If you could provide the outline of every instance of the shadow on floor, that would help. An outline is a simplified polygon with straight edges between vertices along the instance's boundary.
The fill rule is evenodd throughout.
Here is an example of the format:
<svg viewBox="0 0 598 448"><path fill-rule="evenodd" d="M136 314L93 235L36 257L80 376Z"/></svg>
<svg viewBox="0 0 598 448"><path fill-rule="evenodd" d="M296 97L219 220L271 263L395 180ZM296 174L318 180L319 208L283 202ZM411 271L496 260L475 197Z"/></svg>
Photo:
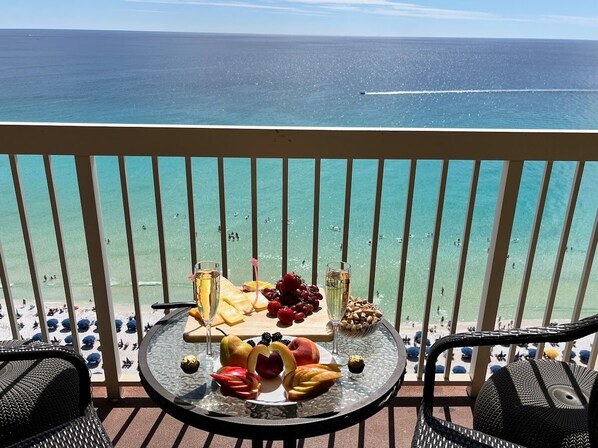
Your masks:
<svg viewBox="0 0 598 448"><path fill-rule="evenodd" d="M251 448L251 441L226 437L200 430L179 421L164 412L147 396L141 387L126 387L124 391L124 398L117 401L106 399L104 388L94 388L94 401L99 416L116 448L153 447ZM416 386L404 386L391 404L373 416L361 423L337 432L298 441L298 448L321 448L325 447L360 448L376 447L403 448L410 447L423 388ZM436 387L436 402L435 415L460 425L472 427L473 400L467 397L464 386ZM265 448L282 448L282 441L269 441L264 443Z"/></svg>

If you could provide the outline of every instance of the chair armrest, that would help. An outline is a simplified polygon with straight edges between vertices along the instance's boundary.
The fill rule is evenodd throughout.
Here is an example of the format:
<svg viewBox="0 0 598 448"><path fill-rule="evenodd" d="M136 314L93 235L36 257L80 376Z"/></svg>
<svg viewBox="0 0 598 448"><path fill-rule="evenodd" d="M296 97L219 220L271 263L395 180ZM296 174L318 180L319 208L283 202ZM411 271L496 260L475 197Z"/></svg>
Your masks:
<svg viewBox="0 0 598 448"><path fill-rule="evenodd" d="M567 342L598 332L598 313L576 322L562 324L546 327L533 327L518 329L479 331L460 333L446 336L437 340L432 346L427 359L424 380L423 408L428 410L432 407L434 386L436 361L441 353L450 348L469 346L485 346L501 344L537 343L554 342Z"/></svg>
<svg viewBox="0 0 598 448"><path fill-rule="evenodd" d="M84 414L88 404L92 401L90 372L84 359L80 354L75 352L73 348L46 343L25 341L21 344L16 341L0 341L0 361L32 360L52 358L59 358L68 361L74 366L78 373L79 381L79 407L82 415Z"/></svg>

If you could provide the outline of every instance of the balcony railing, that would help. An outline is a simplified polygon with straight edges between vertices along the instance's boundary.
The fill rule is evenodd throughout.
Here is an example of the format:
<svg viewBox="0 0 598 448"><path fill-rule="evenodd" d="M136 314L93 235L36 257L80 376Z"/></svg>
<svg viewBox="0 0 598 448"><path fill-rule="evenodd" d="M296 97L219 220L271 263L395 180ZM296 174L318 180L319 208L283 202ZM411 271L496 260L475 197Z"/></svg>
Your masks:
<svg viewBox="0 0 598 448"><path fill-rule="evenodd" d="M224 274L239 283L251 277L250 256L260 259L263 277L272 279L293 269L313 283L320 282L324 264L330 259L347 259L357 266L353 292L379 304L404 336L419 330L425 336L436 326L455 333L460 322L471 321L478 330L494 329L498 325L521 326L533 295L533 317L544 326L555 318L577 320L582 313L598 313L596 272L591 273L598 236L598 132L459 130L262 128L2 123L0 127L0 199L4 230L0 230L0 271L7 318L0 321L14 338L30 337L30 329L20 329L17 304L26 288L33 294L43 340L49 340L46 299L65 302L75 349L82 349L76 325L76 307L92 294L102 349L103 373L93 378L107 386L109 396L119 397L121 386L138 378L121 372L113 293L131 295L138 342L143 338L148 303L188 294L187 276L197 258L221 259ZM444 381L466 383L474 396L487 375L491 348L475 349L468 375L451 375L451 353L446 354ZM54 265L59 267L61 291L46 289L45 259L40 263L35 255L55 244ZM415 370L411 365L408 380L419 382L422 378L426 345L422 342ZM557 234L542 235L543 218L558 216ZM159 282L141 281L139 273L151 271L152 265L159 266ZM564 282L567 295L574 288L576 298L555 309ZM80 210L82 225L77 229L64 205ZM231 228L244 222L243 242L230 237ZM598 340L594 340L588 366L595 369ZM19 221L22 239L6 226ZM219 231L216 246L203 236L213 232ZM116 285L110 280L115 272L127 282ZM514 237L514 226L526 230L525 237ZM40 214L31 217L29 197ZM536 274L539 259L548 275ZM553 247L550 259L538 247ZM515 359L516 346L508 350L508 361ZM517 243L519 258L508 258ZM472 240L487 247L472 250ZM572 346L567 346L562 355L567 360ZM140 287L149 284L151 293L144 293ZM31 194L41 188L48 196ZM142 244L155 238L156 246ZM563 265L570 267L563 277Z"/></svg>

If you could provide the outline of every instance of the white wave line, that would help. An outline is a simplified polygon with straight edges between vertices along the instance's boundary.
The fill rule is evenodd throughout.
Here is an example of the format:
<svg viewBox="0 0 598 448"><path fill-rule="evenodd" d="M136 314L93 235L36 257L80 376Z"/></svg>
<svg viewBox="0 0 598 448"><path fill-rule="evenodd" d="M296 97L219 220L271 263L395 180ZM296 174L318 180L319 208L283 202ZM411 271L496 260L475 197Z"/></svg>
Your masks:
<svg viewBox="0 0 598 448"><path fill-rule="evenodd" d="M598 89L466 89L462 90L420 90L384 91L374 92L364 91L360 93L367 95L422 95L445 94L472 94L495 93L544 93L542 92L555 93L577 92L586 93L598 93Z"/></svg>

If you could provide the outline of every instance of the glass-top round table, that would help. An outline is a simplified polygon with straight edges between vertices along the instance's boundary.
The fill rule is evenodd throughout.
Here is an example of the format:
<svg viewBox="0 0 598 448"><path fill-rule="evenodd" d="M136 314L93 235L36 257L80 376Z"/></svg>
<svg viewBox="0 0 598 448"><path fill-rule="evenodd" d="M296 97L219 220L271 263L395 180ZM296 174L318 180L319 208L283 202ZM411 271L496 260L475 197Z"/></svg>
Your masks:
<svg viewBox="0 0 598 448"><path fill-rule="evenodd" d="M340 369L343 375L329 391L313 399L296 402L268 403L259 401L246 401L221 395L217 384L201 366L195 374L186 374L179 368L183 355L198 354L205 349L205 343L188 343L183 340L183 332L187 319L187 313L184 309L165 316L150 329L140 345L139 358L139 370L142 384L150 397L169 414L188 424L206 431L237 438L252 439L254 447L261 446L263 440L284 440L284 447L296 446L296 439L318 436L343 429L366 419L377 412L397 393L402 381L406 364L405 348L399 335L391 324L383 320L376 331L365 337L346 337L341 334L339 341L341 350L348 354L359 354L365 359L365 368L362 374L356 375L350 373L345 365ZM332 342L318 342L324 349L331 350ZM219 355L219 344L214 344L214 357Z"/></svg>

